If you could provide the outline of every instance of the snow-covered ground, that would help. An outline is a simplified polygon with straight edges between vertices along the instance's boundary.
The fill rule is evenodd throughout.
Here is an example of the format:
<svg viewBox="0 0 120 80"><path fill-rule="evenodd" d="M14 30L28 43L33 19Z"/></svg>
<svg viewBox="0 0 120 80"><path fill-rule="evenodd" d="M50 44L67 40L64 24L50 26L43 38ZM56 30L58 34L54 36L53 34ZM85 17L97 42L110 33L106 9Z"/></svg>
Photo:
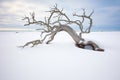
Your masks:
<svg viewBox="0 0 120 80"><path fill-rule="evenodd" d="M90 50L86 50L75 47L74 42L68 34L64 32L61 32L56 35L54 41L52 41L50 45L45 44L39 45L32 48L28 47L27 47L23 49L16 47L22 45L29 41L37 39L39 39L39 32L22 32L18 33L12 32L0 32L0 80L120 80L120 32L93 32L84 36L84 38L87 38L96 42L103 48L105 49L105 52L99 52Z"/></svg>

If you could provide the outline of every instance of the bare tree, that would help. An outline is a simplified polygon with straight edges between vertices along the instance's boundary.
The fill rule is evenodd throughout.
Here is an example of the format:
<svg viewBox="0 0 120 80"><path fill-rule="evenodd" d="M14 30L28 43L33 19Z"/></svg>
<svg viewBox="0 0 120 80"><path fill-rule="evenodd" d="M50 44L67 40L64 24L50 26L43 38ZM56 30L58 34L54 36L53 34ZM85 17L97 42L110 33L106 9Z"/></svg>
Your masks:
<svg viewBox="0 0 120 80"><path fill-rule="evenodd" d="M78 20L73 20L68 17L67 14L64 13L62 8L61 10L59 9L58 8L56 4L54 7L49 10L51 11L46 11L50 13L50 16L49 17L45 17L45 20L43 21L39 20L41 21L36 20L35 18L35 14L34 12L29 15L32 17L24 17L23 21L24 20L27 20L27 23L24 25L27 26L32 24L41 25L39 26L44 26L43 28L35 29L37 30L41 30L41 34L40 35L42 38L40 40L36 40L28 42L24 45L21 47L25 48L23 47L30 45L28 44L32 44L32 47L36 46L34 45L42 44L47 38L48 36L49 38L46 42L46 44L49 44L54 38L57 33L63 31L67 32L72 38L75 42L75 45L80 48L85 48L85 46L89 46L88 45L92 47L93 50L98 51L104 51L104 49L102 49L95 43L91 41L87 41L86 43L85 39L82 36L82 34L86 33L90 33L91 28L93 23L92 20L92 18L91 17L94 12L93 10L89 15L86 15L86 13L85 9L81 9L83 10L83 14L81 15L79 15L75 13L74 12L73 17L82 18ZM72 28L71 27L72 24L74 24L78 26L79 28L79 33L78 33ZM86 18L87 19L89 20L89 26L85 29L84 25L83 24Z"/></svg>

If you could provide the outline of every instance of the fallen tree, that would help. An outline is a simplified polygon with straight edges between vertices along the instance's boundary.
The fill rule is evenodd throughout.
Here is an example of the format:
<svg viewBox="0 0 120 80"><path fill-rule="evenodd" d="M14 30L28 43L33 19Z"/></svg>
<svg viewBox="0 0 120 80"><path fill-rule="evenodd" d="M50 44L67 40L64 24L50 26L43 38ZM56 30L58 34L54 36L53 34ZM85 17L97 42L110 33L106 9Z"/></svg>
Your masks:
<svg viewBox="0 0 120 80"><path fill-rule="evenodd" d="M33 45L30 47L34 47L35 45L42 44L49 36L49 38L46 42L46 44L49 44L54 38L57 33L63 31L67 32L72 38L75 42L75 45L80 48L83 48L84 50L85 46L91 46L93 50L98 51L104 51L104 49L100 48L95 42L91 41L86 41L82 36L82 34L87 34L91 32L91 28L93 23L92 20L92 18L91 17L94 12L93 10L89 15L86 15L86 13L85 9L82 9L83 13L82 15L79 15L75 13L71 16L76 17L77 17L77 20L73 20L68 17L67 14L64 13L62 8L61 10L59 9L58 8L56 4L54 7L49 10L51 11L46 11L50 13L49 17L45 17L45 20L43 21L39 20L41 21L36 20L35 18L35 14L34 12L29 15L32 17L24 17L23 21L24 20L27 20L27 24L26 22L25 26L30 26L28 25L34 24L42 26L45 26L43 27L35 30L40 30L41 32L40 36L43 37L39 40L36 40L28 42L24 45L20 47L24 47L23 48L31 44ZM78 33L70 26L73 24L74 24L78 26L79 28L79 33ZM88 24L89 24L87 28L83 27L85 26L83 25L86 19L90 21L89 22ZM81 18L79 21L78 18Z"/></svg>

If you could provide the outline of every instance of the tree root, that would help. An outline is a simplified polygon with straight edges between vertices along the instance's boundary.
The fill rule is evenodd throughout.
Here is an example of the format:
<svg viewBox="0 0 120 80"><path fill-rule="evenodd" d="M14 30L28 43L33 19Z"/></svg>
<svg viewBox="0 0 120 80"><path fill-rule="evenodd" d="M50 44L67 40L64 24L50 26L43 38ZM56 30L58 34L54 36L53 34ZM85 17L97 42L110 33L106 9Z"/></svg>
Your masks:
<svg viewBox="0 0 120 80"><path fill-rule="evenodd" d="M28 42L24 45L22 46L18 46L23 48L30 45L31 44L33 45L30 47L34 47L36 45L41 44L43 43L39 40L36 40Z"/></svg>
<svg viewBox="0 0 120 80"><path fill-rule="evenodd" d="M77 47L85 49L85 46L91 46L92 48L92 50L97 51L104 51L104 49L100 48L97 44L91 41L87 41L89 42L84 43L86 42L78 43L75 44Z"/></svg>

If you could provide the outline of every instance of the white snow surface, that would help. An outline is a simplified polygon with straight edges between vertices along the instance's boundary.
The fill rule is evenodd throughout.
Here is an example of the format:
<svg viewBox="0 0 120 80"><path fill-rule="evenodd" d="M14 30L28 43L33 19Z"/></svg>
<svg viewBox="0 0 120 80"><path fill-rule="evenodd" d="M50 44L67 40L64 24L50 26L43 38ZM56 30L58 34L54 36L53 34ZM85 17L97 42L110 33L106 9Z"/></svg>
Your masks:
<svg viewBox="0 0 120 80"><path fill-rule="evenodd" d="M12 32L0 32L0 80L120 80L120 32L92 32L89 34L83 35L83 37L91 40L94 41L100 45L100 47L104 48L106 50L103 52L94 51L92 50L82 49L75 47L74 42L70 36L65 32L61 32L56 35L53 41L49 44L48 45L44 43L36 46L32 48L29 46L22 49L17 47L23 45L27 42L41 38L40 37L39 32L22 32L18 33Z"/></svg>

